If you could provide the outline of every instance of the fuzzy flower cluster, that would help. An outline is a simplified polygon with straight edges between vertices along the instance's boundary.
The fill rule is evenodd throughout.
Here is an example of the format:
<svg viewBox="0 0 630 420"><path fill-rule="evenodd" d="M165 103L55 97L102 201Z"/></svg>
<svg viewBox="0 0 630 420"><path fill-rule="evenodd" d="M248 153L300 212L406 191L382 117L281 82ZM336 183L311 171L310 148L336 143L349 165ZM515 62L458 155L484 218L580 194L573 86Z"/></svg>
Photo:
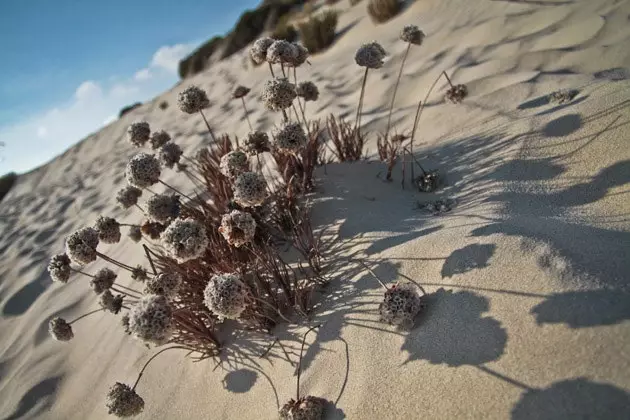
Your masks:
<svg viewBox="0 0 630 420"><path fill-rule="evenodd" d="M289 400L281 409L279 414L281 420L324 420L324 401L323 399L311 396L306 396L298 399L297 401L293 399Z"/></svg>
<svg viewBox="0 0 630 420"><path fill-rule="evenodd" d="M180 146L172 142L168 142L161 147L158 153L158 157L161 163L166 167L170 169L179 162L183 152Z"/></svg>
<svg viewBox="0 0 630 420"><path fill-rule="evenodd" d="M284 40L275 40L268 48L266 54L266 58L269 63L276 64L284 64L293 63L296 59L298 55L298 51L294 44Z"/></svg>
<svg viewBox="0 0 630 420"><path fill-rule="evenodd" d="M261 64L266 61L267 57L267 52L270 46L274 43L274 39L268 37L264 37L255 41L249 51L252 61L257 64Z"/></svg>
<svg viewBox="0 0 630 420"><path fill-rule="evenodd" d="M270 144L268 135L264 132L260 131L255 131L249 133L243 142L243 147L246 152L251 156L270 151Z"/></svg>
<svg viewBox="0 0 630 420"><path fill-rule="evenodd" d="M161 131L153 132L149 140L152 149L156 150L158 149L171 140L171 136L165 131L163 130L159 130Z"/></svg>
<svg viewBox="0 0 630 420"><path fill-rule="evenodd" d="M252 241L256 231L256 222L250 213L238 210L234 210L229 213L224 215L222 218L221 224L218 230L223 236L229 244L238 248L243 245Z"/></svg>
<svg viewBox="0 0 630 420"><path fill-rule="evenodd" d="M276 130L275 129L273 136L275 141L274 145L281 151L287 153L294 153L307 143L307 138L302 127L299 123L286 123Z"/></svg>
<svg viewBox="0 0 630 420"><path fill-rule="evenodd" d="M151 220L163 223L168 223L169 221L178 217L180 212L180 200L178 195L174 194L155 194L146 201L146 211L148 216Z"/></svg>
<svg viewBox="0 0 630 420"><path fill-rule="evenodd" d="M233 184L234 194L234 200L240 205L244 207L249 207L261 205L267 197L267 185L264 177L260 174L253 172L245 172L238 176Z"/></svg>
<svg viewBox="0 0 630 420"><path fill-rule="evenodd" d="M122 188L117 192L116 199L120 206L125 209L129 208L137 204L139 198L142 194L142 190L138 188L131 185L129 185Z"/></svg>
<svg viewBox="0 0 630 420"><path fill-rule="evenodd" d="M120 228L120 224L114 219L109 217L99 216L95 223L94 227L98 232L98 234L100 241L110 244L117 243L120 241L121 235Z"/></svg>
<svg viewBox="0 0 630 420"><path fill-rule="evenodd" d="M94 276L90 281L90 285L96 294L100 294L108 290L113 286L114 282L118 275L109 268L103 268L98 270Z"/></svg>
<svg viewBox="0 0 630 420"><path fill-rule="evenodd" d="M126 178L129 184L138 188L146 188L158 182L161 173L160 162L156 159L154 155L145 153L138 153L130 159L127 165L125 173Z"/></svg>
<svg viewBox="0 0 630 420"><path fill-rule="evenodd" d="M409 328L413 327L414 318L423 307L423 303L415 285L410 283L398 283L385 292L383 301L379 307L379 311L382 321L403 328Z"/></svg>
<svg viewBox="0 0 630 420"><path fill-rule="evenodd" d="M306 101L316 101L319 96L319 91L317 87L313 82L309 81L305 81L298 84L297 89L297 95L301 97Z"/></svg>
<svg viewBox="0 0 630 420"><path fill-rule="evenodd" d="M74 336L71 326L65 319L58 317L52 319L49 323L49 332L52 337L57 341L62 341L66 342L71 340Z"/></svg>
<svg viewBox="0 0 630 420"><path fill-rule="evenodd" d="M383 47L379 43L375 42L371 42L362 45L357 51L355 55L355 61L359 66L368 68L369 69L377 69L382 67L384 58L387 54Z"/></svg>
<svg viewBox="0 0 630 420"><path fill-rule="evenodd" d="M445 99L455 104L461 103L468 95L468 90L466 85L462 84L457 84L459 85L455 85L448 89L445 95Z"/></svg>
<svg viewBox="0 0 630 420"><path fill-rule="evenodd" d="M406 25L402 30L400 35L400 39L405 42L416 45L421 45L426 35L415 25Z"/></svg>
<svg viewBox="0 0 630 420"><path fill-rule="evenodd" d="M185 219L177 219L168 226L161 235L161 242L168 255L181 263L200 257L205 251L209 243L206 233L205 227L199 222L191 218Z"/></svg>
<svg viewBox="0 0 630 420"><path fill-rule="evenodd" d="M214 275L210 280L204 291L204 302L207 307L220 318L237 319L245 309L247 304L246 300L247 296L247 291L239 276L235 274L222 274L220 275Z"/></svg>
<svg viewBox="0 0 630 420"><path fill-rule="evenodd" d="M142 147L149 140L151 132L150 125L144 121L143 121L133 123L128 127L127 134L128 139L130 143L137 147Z"/></svg>
<svg viewBox="0 0 630 420"><path fill-rule="evenodd" d="M141 413L144 408L144 401L132 388L125 384L117 382L110 389L107 395L106 402L106 406L110 415L114 415L121 418L135 416Z"/></svg>
<svg viewBox="0 0 630 420"><path fill-rule="evenodd" d="M439 184L439 176L437 171L431 171L417 177L415 181L417 185L420 192L433 192L438 188Z"/></svg>
<svg viewBox="0 0 630 420"><path fill-rule="evenodd" d="M169 338L171 333L172 315L172 310L164 296L148 294L142 297L131 309L129 313L129 329L134 336L145 341L161 344Z"/></svg>
<svg viewBox="0 0 630 420"><path fill-rule="evenodd" d="M132 271L131 278L135 280L142 281L146 280L148 278L147 271L145 268L140 265L137 265Z"/></svg>
<svg viewBox="0 0 630 420"><path fill-rule="evenodd" d="M308 58L309 54L309 50L301 44L297 43L292 44L296 52L295 57L290 61L286 64L290 67L298 67L305 63Z"/></svg>
<svg viewBox="0 0 630 420"><path fill-rule="evenodd" d="M195 86L190 86L178 94L178 105L181 111L185 113L192 114L201 111L209 106L210 104L205 90Z"/></svg>
<svg viewBox="0 0 630 420"><path fill-rule="evenodd" d="M290 107L297 95L295 85L291 83L285 78L274 78L274 79L266 81L263 87L261 99L267 108L272 111L279 111Z"/></svg>
<svg viewBox="0 0 630 420"><path fill-rule="evenodd" d="M239 99L244 97L249 93L251 89L241 85L239 85L234 89L233 94L233 98L235 99Z"/></svg>
<svg viewBox="0 0 630 420"><path fill-rule="evenodd" d="M97 259L97 253L96 249L99 243L99 236L98 231L90 227L86 227L78 230L66 238L66 253L71 260L77 264L82 265L92 262Z"/></svg>
<svg viewBox="0 0 630 420"><path fill-rule="evenodd" d="M48 271L52 280L56 282L63 283L67 283L72 272L70 264L71 264L70 258L64 253L62 254L58 254L53 256L50 261L47 268Z"/></svg>
<svg viewBox="0 0 630 420"><path fill-rule="evenodd" d="M163 223L148 221L147 219L141 226L141 232L146 235L151 239L155 240L159 239L163 231L166 229L166 225L162 224Z"/></svg>
<svg viewBox="0 0 630 420"><path fill-rule="evenodd" d="M122 308L123 302L123 295L118 295L114 296L109 289L107 290L100 295L99 303L103 309L114 314L118 314Z"/></svg>
<svg viewBox="0 0 630 420"><path fill-rule="evenodd" d="M161 273L149 279L145 283L144 293L146 294L163 295L161 296L171 297L177 294L182 280L181 276L177 273Z"/></svg>
<svg viewBox="0 0 630 420"><path fill-rule="evenodd" d="M128 233L128 237L133 241L137 243L142 239L142 234L141 227L139 226L131 226L129 229Z"/></svg>
<svg viewBox="0 0 630 420"><path fill-rule="evenodd" d="M231 151L222 156L220 162L220 170L223 175L230 179L234 179L235 178L242 173L249 171L249 164L247 155L243 152L239 150Z"/></svg>

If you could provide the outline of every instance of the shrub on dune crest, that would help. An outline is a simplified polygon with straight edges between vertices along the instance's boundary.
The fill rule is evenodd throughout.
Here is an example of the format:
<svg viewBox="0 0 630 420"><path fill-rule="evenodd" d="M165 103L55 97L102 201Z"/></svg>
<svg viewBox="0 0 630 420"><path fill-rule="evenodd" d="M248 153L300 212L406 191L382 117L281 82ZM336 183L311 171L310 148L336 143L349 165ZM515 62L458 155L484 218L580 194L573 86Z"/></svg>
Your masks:
<svg viewBox="0 0 630 420"><path fill-rule="evenodd" d="M389 20L395 16L401 11L402 7L402 2L399 0L370 0L367 7L368 13L373 21L373 22L378 23L383 23Z"/></svg>
<svg viewBox="0 0 630 420"><path fill-rule="evenodd" d="M328 11L318 16L312 17L307 21L299 25L299 32L301 41L311 54L319 52L325 49L331 45L335 38L336 29L338 21L338 13L335 11Z"/></svg>

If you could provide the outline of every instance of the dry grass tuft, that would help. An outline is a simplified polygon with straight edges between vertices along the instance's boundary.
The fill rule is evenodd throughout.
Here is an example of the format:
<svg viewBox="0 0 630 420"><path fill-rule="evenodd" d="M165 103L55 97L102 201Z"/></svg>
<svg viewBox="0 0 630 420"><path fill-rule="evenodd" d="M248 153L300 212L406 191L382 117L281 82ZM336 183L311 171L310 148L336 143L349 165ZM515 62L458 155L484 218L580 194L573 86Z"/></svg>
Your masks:
<svg viewBox="0 0 630 420"><path fill-rule="evenodd" d="M300 24L298 29L301 41L308 50L310 54L314 54L323 50L330 46L333 42L335 38L336 29L338 21L338 12L332 11L327 11L320 15L312 17L308 20Z"/></svg>
<svg viewBox="0 0 630 420"><path fill-rule="evenodd" d="M328 137L332 142L334 146L333 154L340 162L349 161L356 161L361 160L364 156L364 147L366 138L366 134L359 131L357 127L353 127L351 123L345 121L341 118L338 118L331 114L327 120L327 131Z"/></svg>
<svg viewBox="0 0 630 420"><path fill-rule="evenodd" d="M385 22L396 16L400 12L402 8L402 2L399 0L370 0L367 9L370 16L373 22L380 24Z"/></svg>

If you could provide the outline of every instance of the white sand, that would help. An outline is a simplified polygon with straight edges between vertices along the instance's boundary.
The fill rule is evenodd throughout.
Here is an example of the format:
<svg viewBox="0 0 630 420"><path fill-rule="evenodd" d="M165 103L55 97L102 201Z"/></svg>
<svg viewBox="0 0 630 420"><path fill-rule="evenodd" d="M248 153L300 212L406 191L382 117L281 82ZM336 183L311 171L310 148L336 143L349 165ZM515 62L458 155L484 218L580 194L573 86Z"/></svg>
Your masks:
<svg viewBox="0 0 630 420"><path fill-rule="evenodd" d="M389 99L405 46L396 39L403 24L416 23L428 34L423 46L411 49L393 117L399 133L410 129L416 104L442 69L448 71L455 83L467 83L470 95L461 106L443 103L445 81L440 82L422 118L416 148L421 163L446 175L447 186L432 195L401 189L399 167L390 185L375 178L385 167L379 162L329 165L327 174L319 170L314 218L318 227L325 228L333 286L313 317L324 325L305 356L302 392L335 401L328 419L466 418L487 419L630 418L630 225L628 221L630 170L629 126L630 74L630 2L609 0L518 2L475 0L420 0L391 22L375 27L365 14L365 2L343 12L339 28L350 27L329 51L312 58L307 77L319 84L321 98L308 110L311 116L324 117L331 113L353 117L362 73L352 60L359 44L375 38L393 55L382 70L370 72L363 120L368 131L384 130ZM84 277L63 286L52 285L45 268L50 256L62 250L64 236L104 214L133 223L140 216L117 209L112 195L124 182L123 167L134 152L124 137L125 128L135 119L146 119L154 129L166 129L189 154L208 142L202 119L182 115L175 106L177 91L194 82L207 89L214 103L208 114L218 130L244 135L248 130L238 101L228 101L235 81L254 88L248 102L255 123L268 129L280 118L264 111L256 99L267 68L248 69L244 51L166 93L92 135L46 165L26 175L0 204L2 235L0 245L0 412L3 418L98 419L107 417L103 396L115 381L132 382L151 352L124 334L116 317L98 314L76 325L74 341L59 344L48 337L47 322L53 316L72 318L98 305ZM295 366L303 325L279 332L293 364L288 363L277 345L268 359L258 359L268 340L232 344L228 359L215 371L213 361L195 364L172 351L158 358L137 387L146 403L143 419L272 419L279 405L295 395ZM381 289L368 273L337 258L341 254L367 257L383 280L394 282L407 276L423 284L431 295L429 308L409 334L376 322ZM128 241L104 250L113 257L136 263L142 259L140 247ZM438 198L457 199L455 209L437 218L415 207ZM580 90L571 104L549 105L544 96L562 87ZM171 105L165 112L157 107L163 99ZM102 263L87 267L93 273ZM376 151L372 135L370 153Z"/></svg>

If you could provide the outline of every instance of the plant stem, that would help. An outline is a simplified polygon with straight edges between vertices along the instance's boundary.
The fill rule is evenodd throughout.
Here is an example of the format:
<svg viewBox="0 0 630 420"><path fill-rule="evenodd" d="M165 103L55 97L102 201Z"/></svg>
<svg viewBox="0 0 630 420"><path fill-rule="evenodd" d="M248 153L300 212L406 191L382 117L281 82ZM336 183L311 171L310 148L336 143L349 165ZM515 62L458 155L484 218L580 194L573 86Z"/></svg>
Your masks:
<svg viewBox="0 0 630 420"><path fill-rule="evenodd" d="M354 261L358 262L366 268L375 278L386 291L389 290L389 289L374 272L369 266L362 261L357 259L354 259ZM348 260L352 261L351 259Z"/></svg>
<svg viewBox="0 0 630 420"><path fill-rule="evenodd" d="M138 208L141 212L142 214L146 214L144 210L143 210L137 203L133 205Z"/></svg>
<svg viewBox="0 0 630 420"><path fill-rule="evenodd" d="M273 78L275 78L275 76L272 65L269 61L268 63L270 72Z"/></svg>
<svg viewBox="0 0 630 420"><path fill-rule="evenodd" d="M391 100L386 129L385 135L385 139L388 139L389 132L391 125L391 120L393 109L394 104L397 92L401 78L404 66L405 63L412 44L408 42L408 45L405 51L396 82L394 87L394 91Z"/></svg>
<svg viewBox="0 0 630 420"><path fill-rule="evenodd" d="M453 88L454 87L449 77L445 71L443 71L443 75L444 75L451 88Z"/></svg>
<svg viewBox="0 0 630 420"><path fill-rule="evenodd" d="M216 143L216 138L213 131L208 122L202 110L199 110L199 112L203 118L204 121L209 132L211 136L213 141Z"/></svg>
<svg viewBox="0 0 630 420"><path fill-rule="evenodd" d="M145 253L150 263L150 265L154 273L154 275L156 275L158 274L156 268L152 259L150 255L148 247L147 248L146 244L143 244L143 247L145 251Z"/></svg>
<svg viewBox="0 0 630 420"><path fill-rule="evenodd" d="M357 112L355 120L355 131L357 136L359 135L360 129L360 120L362 111L364 94L369 69L370 68L366 67L365 72L363 78L359 102L357 110Z"/></svg>
<svg viewBox="0 0 630 420"><path fill-rule="evenodd" d="M136 293L141 295L142 293L141 292L136 290L122 285L117 283L115 283L116 286L129 291L132 292Z"/></svg>
<svg viewBox="0 0 630 420"><path fill-rule="evenodd" d="M303 353L303 352L307 335L313 330L317 328L321 327L321 323L317 325L312 327L308 329L306 333L304 334L301 347L300 356L297 369L297 381L296 400L299 400L300 396L300 387L301 365Z"/></svg>
<svg viewBox="0 0 630 420"><path fill-rule="evenodd" d="M71 270L77 273L79 273L89 277L94 278L95 276L84 272L78 269L77 269L70 267Z"/></svg>
<svg viewBox="0 0 630 420"><path fill-rule="evenodd" d="M114 286L112 286L111 289L112 290L116 292L131 298L138 299L139 299L139 296L133 295L126 292L120 289L118 289Z"/></svg>
<svg viewBox="0 0 630 420"><path fill-rule="evenodd" d="M104 308L99 308L101 309L97 309L82 315L75 319L67 323L70 325L74 323L83 318L93 314L104 310Z"/></svg>
<svg viewBox="0 0 630 420"><path fill-rule="evenodd" d="M190 201L194 201L194 200L185 194L168 184L161 180L158 180L160 183L164 185L168 188L174 191L178 194L184 197Z"/></svg>
<svg viewBox="0 0 630 420"><path fill-rule="evenodd" d="M132 390L136 390L135 389L143 375L144 371L151 362L159 355L164 352L168 350L177 349L183 349L191 351L192 349L188 347L180 346L173 346L161 350L152 356L145 364L141 370L136 381L135 382L132 388Z"/></svg>
<svg viewBox="0 0 630 420"><path fill-rule="evenodd" d="M245 97L241 97L242 103L247 121L250 129L250 131L254 131L250 120L249 118L249 114L244 98Z"/></svg>
<svg viewBox="0 0 630 420"><path fill-rule="evenodd" d="M113 259L104 254L100 253L101 252L96 251L97 256L105 260L106 261L111 263L119 267L127 270L131 272L133 272L134 268L123 263Z"/></svg>

